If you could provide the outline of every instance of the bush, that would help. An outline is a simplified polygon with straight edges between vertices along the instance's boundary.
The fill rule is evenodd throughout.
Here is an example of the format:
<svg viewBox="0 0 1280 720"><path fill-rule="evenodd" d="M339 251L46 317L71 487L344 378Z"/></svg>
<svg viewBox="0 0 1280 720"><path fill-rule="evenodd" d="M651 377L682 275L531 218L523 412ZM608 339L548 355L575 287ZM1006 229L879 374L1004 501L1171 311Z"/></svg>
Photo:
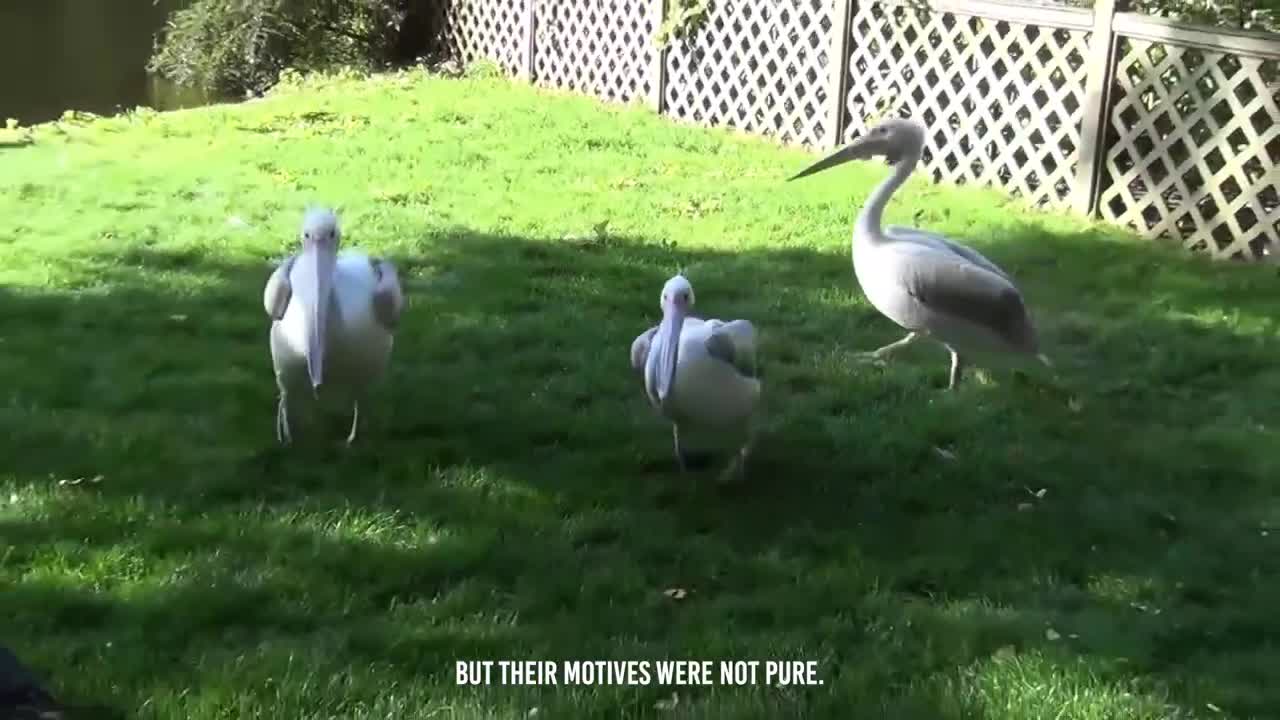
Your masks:
<svg viewBox="0 0 1280 720"><path fill-rule="evenodd" d="M1131 0L1129 6L1133 11L1196 24L1237 29L1275 32L1280 31L1280 0ZM1092 7L1096 0L1059 0L1063 4L1080 7Z"/></svg>
<svg viewBox="0 0 1280 720"><path fill-rule="evenodd" d="M711 0L677 0L673 3L669 3L666 11L666 15L655 36L655 42L661 47L667 47L675 39L684 39L696 33L705 22L711 7Z"/></svg>
<svg viewBox="0 0 1280 720"><path fill-rule="evenodd" d="M1251 30L1280 31L1280 3L1276 0L1135 0L1132 5L1136 11L1206 25Z"/></svg>
<svg viewBox="0 0 1280 720"><path fill-rule="evenodd" d="M410 58L426 50L438 9L438 0L194 0L191 5L173 13L149 64L149 69L181 84L218 94L260 93L275 83L285 67L305 71L333 69L342 66L372 69Z"/></svg>

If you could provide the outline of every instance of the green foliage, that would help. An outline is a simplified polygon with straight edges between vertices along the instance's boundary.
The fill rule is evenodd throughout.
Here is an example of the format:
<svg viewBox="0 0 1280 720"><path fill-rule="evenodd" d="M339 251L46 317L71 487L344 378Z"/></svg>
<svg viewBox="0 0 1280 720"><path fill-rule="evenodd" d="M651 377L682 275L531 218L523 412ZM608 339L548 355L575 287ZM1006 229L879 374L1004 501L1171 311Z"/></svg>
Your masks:
<svg viewBox="0 0 1280 720"><path fill-rule="evenodd" d="M695 33L705 22L714 0L671 0L672 6L668 8L665 19L656 32L654 40L659 47L664 47L671 43L673 39L684 39Z"/></svg>
<svg viewBox="0 0 1280 720"><path fill-rule="evenodd" d="M1237 29L1280 32L1280 0L1132 0L1129 9L1150 15L1204 25ZM1096 0L1064 0L1064 4L1079 7L1093 7Z"/></svg>
<svg viewBox="0 0 1280 720"><path fill-rule="evenodd" d="M1280 0L1134 0L1133 10L1149 14L1213 26L1243 29L1280 31Z"/></svg>
<svg viewBox="0 0 1280 720"><path fill-rule="evenodd" d="M272 85L287 66L304 71L350 66L366 69L385 65L395 59L400 32L412 6L421 7L433 3L413 3L409 0L198 0L173 14L148 67L181 84L219 93L260 92Z"/></svg>
<svg viewBox="0 0 1280 720"><path fill-rule="evenodd" d="M14 118L5 118L4 125L0 130L0 148L7 147L21 146L33 142L31 129L27 128L21 128L18 120Z"/></svg>
<svg viewBox="0 0 1280 720"><path fill-rule="evenodd" d="M475 79L491 79L506 76L501 67L498 63L486 58L482 58L474 61L466 66L463 74L467 77Z"/></svg>

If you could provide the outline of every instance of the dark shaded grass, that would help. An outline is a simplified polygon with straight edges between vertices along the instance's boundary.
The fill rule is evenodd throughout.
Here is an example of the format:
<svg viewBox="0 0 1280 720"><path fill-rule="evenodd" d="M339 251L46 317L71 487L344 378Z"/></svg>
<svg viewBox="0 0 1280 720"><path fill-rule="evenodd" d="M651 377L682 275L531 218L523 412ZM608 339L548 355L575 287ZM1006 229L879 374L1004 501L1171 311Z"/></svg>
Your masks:
<svg viewBox="0 0 1280 720"><path fill-rule="evenodd" d="M1065 363L1063 393L1013 379L943 395L945 354L923 352L883 369L855 369L828 359L890 339L893 330L866 310L815 302L812 287L851 285L847 256L806 251L718 254L614 236L590 247L448 230L428 242L456 284L421 289L397 346L396 367L359 448L301 461L274 447L264 329L253 313L264 270L153 249L130 257L149 272L181 271L221 279L207 294L170 299L106 276L113 289L91 298L5 293L6 370L29 379L4 412L18 488L108 471L102 481L48 491L48 517L3 523L8 564L34 564L51 552L73 558L116 553L154 567L182 557L187 580L148 590L95 593L54 581L10 587L0 602L39 647L65 637L78 652L51 655L74 667L108 659L86 653L87 637L111 638L112 647L172 668L168 684L199 683L191 664L273 642L334 642L326 664L333 672L362 659L403 682L450 686L453 658L803 657L821 659L826 686L783 693L750 689L752 711L845 706L916 707L931 693L919 680L1009 646L1058 658L1093 657L1112 682L1136 673L1184 695L1233 696L1242 714L1264 712L1274 700L1247 668L1277 640L1268 613L1277 594L1273 541L1258 535L1270 503L1271 457L1242 455L1249 428L1216 429L1215 401L1234 377L1225 366L1257 367L1275 344L1151 312L1116 317L1118 308L1151 307L1153 289L1134 277L1128 292L1092 293L1083 268L1063 267L1089 241L1099 265L1140 264L1153 253L1093 236L1052 237L1027 224L1024 236L992 252L1033 287L1048 336ZM773 421L748 486L723 489L674 476L660 422L650 421L624 355L632 336L652 322L655 288L677 262L709 268L695 280L706 313L762 318ZM374 518L448 537L428 546L329 538L278 521L292 513ZM487 689L485 703L519 698L548 709L645 711L663 695L658 688L529 692ZM1126 578L1137 587L1133 605L1098 596L1088 585L1101 577ZM128 687L132 676L102 665L90 687ZM1167 312L1225 300L1206 295L1166 298ZM490 617L486 631L446 629L470 612ZM1240 421L1257 418L1237 390L1227 407ZM1264 310L1245 292L1225 303L1245 314ZM157 306L189 318L240 317L214 324L157 317ZM663 587L690 588L691 599L677 606L661 596ZM157 335L183 351L168 359L152 350ZM975 602L1007 608L954 614L946 608ZM216 369L224 379L213 386L188 379ZM1154 358L1171 345L1180 357L1176 366ZM946 462L932 448L951 447L959 460ZM1046 641L1048 626L1077 639ZM399 257L409 275L425 259ZM100 352L45 352L70 345ZM112 432L123 416L132 433ZM427 606L430 623L411 622Z"/></svg>

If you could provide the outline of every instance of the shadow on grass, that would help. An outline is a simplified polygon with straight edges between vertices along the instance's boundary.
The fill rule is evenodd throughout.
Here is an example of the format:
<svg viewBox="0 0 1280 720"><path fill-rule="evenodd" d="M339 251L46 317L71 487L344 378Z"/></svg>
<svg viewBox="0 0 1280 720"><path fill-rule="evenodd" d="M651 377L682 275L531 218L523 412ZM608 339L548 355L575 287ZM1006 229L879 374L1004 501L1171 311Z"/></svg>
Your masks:
<svg viewBox="0 0 1280 720"><path fill-rule="evenodd" d="M1245 716L1276 706L1280 693L1260 674L1280 659L1270 617L1280 597L1280 563L1265 525L1274 516L1275 432L1264 425L1279 386L1268 273L1200 264L1095 231L1056 236L1035 223L1015 223L1002 241L978 245L1020 280L1063 375L1057 390L1004 375L945 394L946 354L935 348L913 349L884 369L858 366L851 357L900 335L861 300L842 237L829 249L717 252L626 236L551 242L449 229L421 238L421 254L395 258L412 294L387 386L370 405L358 448L303 453L274 447L274 398L260 290L270 268L147 248L103 260L90 283L73 295L0 290L0 368L14 383L0 422L20 519L0 524L10 567L111 563L114 551L142 559L146 578L177 572L173 586L105 593L18 581L0 599L4 614L30 625L16 636L48 659L74 659L96 636L176 667L212 651L251 651L263 635L338 635L335 650L453 692L455 658L732 658L789 656L823 660L825 687L777 694L755 687L740 712L836 712L854 703L901 713L921 706L942 717L985 715L981 701L931 684L1008 646L1068 664L1083 657L1101 683L1138 684L1189 706L1209 701ZM770 418L749 483L728 489L674 474L665 426L649 412L626 358L631 339L657 321L657 291L678 266L689 268L702 315L751 318L761 329ZM647 714L665 687L535 695L543 706ZM149 686L99 652L83 662L105 677L79 686L85 693L125 687L117 701L142 703ZM694 591L683 605L662 596L672 586ZM716 711L735 701L719 694L703 699ZM173 687L196 681L179 671Z"/></svg>

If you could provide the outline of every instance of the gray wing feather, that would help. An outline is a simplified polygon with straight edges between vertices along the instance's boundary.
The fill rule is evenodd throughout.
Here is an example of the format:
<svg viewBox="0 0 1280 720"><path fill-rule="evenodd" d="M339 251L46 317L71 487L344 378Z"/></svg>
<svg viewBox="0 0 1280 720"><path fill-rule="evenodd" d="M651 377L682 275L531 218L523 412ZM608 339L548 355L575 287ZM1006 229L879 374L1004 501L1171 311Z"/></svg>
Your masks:
<svg viewBox="0 0 1280 720"><path fill-rule="evenodd" d="M631 363L633 370L642 372L647 360L652 339L658 330L658 326L653 326L637 337L632 343L630 353Z"/></svg>
<svg viewBox="0 0 1280 720"><path fill-rule="evenodd" d="M885 230L885 235L897 241L923 243L950 252L967 261L996 274L1012 282L1012 280L1004 270L977 251L973 249L955 242L940 234L917 229L900 226L888 226Z"/></svg>
<svg viewBox="0 0 1280 720"><path fill-rule="evenodd" d="M404 305L404 296L395 266L389 261L375 257L371 262L377 279L373 299L373 306L374 316L381 325L388 330L394 330L398 325Z"/></svg>
<svg viewBox="0 0 1280 720"><path fill-rule="evenodd" d="M289 277L296 256L290 256L275 269L269 278L264 290L263 300L266 313L275 321L282 320L291 298L291 288Z"/></svg>
<svg viewBox="0 0 1280 720"><path fill-rule="evenodd" d="M1020 292L1004 275L980 266L932 253L921 253L913 256L905 279L908 292L920 302L931 309L989 329L1013 346L1030 351L1035 351L1037 344L1035 332Z"/></svg>
<svg viewBox="0 0 1280 720"><path fill-rule="evenodd" d="M712 320L708 322L715 324L705 343L708 354L715 358L733 366L739 373L747 377L757 377L756 349L756 333L753 325L748 320L737 320L727 323Z"/></svg>

